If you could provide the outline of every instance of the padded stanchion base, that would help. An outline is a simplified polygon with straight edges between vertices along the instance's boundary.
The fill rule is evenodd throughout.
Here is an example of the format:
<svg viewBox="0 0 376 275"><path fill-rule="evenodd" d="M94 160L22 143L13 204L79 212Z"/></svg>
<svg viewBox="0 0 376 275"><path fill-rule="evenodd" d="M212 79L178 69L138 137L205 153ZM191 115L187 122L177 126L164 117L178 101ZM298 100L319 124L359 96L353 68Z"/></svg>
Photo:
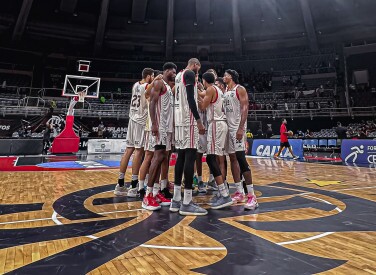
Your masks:
<svg viewBox="0 0 376 275"><path fill-rule="evenodd" d="M52 154L53 153L74 153L78 152L79 148L80 139L75 133L73 129L74 117L75 116L67 116L66 119L66 123L65 128L54 140L50 150Z"/></svg>

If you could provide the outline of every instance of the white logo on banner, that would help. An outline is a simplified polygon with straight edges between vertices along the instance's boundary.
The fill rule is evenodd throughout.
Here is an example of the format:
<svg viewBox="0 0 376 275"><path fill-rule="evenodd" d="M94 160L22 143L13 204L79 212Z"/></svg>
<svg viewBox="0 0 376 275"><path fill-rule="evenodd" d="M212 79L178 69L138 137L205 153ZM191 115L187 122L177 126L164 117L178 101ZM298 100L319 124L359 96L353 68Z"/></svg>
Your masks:
<svg viewBox="0 0 376 275"><path fill-rule="evenodd" d="M345 158L345 162L349 162L350 159L353 158L352 162L355 163L357 159L358 155L359 154L363 154L364 152L364 145L360 145L359 147L357 146L351 147L351 149L352 153L351 153Z"/></svg>
<svg viewBox="0 0 376 275"><path fill-rule="evenodd" d="M266 145L268 146L262 145L261 145L257 147L256 151L256 155L258 156L269 157L273 156L279 151L280 147L281 146L272 146ZM288 149L286 149L285 153L282 153L281 156L284 157L288 157L292 158L293 157L290 153Z"/></svg>

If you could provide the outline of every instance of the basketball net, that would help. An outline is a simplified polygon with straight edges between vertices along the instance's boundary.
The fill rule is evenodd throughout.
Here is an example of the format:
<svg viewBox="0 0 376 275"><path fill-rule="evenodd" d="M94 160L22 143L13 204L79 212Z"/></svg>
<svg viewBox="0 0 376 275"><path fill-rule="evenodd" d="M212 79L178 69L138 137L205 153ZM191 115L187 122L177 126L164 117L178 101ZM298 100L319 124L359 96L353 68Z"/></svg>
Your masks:
<svg viewBox="0 0 376 275"><path fill-rule="evenodd" d="M82 91L77 93L78 97L78 102L79 102L83 103L85 99L86 93L87 95L87 89L86 91Z"/></svg>

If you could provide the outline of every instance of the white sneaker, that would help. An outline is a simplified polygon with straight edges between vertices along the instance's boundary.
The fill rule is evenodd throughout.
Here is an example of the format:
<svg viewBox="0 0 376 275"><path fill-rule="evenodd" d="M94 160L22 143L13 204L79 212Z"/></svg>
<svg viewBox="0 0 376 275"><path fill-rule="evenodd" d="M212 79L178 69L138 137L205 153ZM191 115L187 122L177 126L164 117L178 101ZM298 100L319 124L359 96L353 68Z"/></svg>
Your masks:
<svg viewBox="0 0 376 275"><path fill-rule="evenodd" d="M138 193L138 189L137 187L135 188L130 188L127 193L127 197L129 197L133 198L137 197Z"/></svg>
<svg viewBox="0 0 376 275"><path fill-rule="evenodd" d="M127 190L125 186L121 187L118 183L115 188L114 193L117 196L126 196L127 194Z"/></svg>
<svg viewBox="0 0 376 275"><path fill-rule="evenodd" d="M299 159L299 156L293 156L294 161L295 160Z"/></svg>

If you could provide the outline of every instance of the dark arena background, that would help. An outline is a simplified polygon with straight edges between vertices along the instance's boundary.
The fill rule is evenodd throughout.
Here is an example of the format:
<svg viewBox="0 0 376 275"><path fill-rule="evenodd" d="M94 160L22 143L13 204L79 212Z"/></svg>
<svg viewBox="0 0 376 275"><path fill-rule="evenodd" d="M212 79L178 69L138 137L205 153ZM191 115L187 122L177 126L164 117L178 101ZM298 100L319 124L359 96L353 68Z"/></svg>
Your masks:
<svg viewBox="0 0 376 275"><path fill-rule="evenodd" d="M0 274L246 274L376 274L376 0L0 0ZM214 69L218 77L224 77L223 96L209 99L208 104L213 107L218 100L223 100L222 108L229 122L228 99L238 103L242 110L235 119L245 118L245 130L235 142L242 149L226 158L207 152L195 158L181 157L184 151L196 154L196 147L184 150L175 148L162 164L157 156L162 151L157 144L151 162L147 162L151 152L144 143L137 140L135 154L129 138L138 135L129 117L150 94L150 108L145 108L145 115L153 116L151 134L154 126L159 127L159 106L151 104L171 92L171 114L176 118L179 87L191 91L185 80L191 58L197 58L201 68L197 73L194 88L196 104L187 103L186 113L193 119L194 112L211 93L204 74L209 69ZM164 78L142 86L143 68L153 68L155 77L162 72ZM162 70L166 62L174 62L184 81L165 78L172 69ZM164 129L158 128L158 135L146 137L145 124L140 124L145 141L157 140ZM154 188L142 176L144 169L150 176L157 170ZM181 193L184 198L177 214L171 211ZM287 138L294 152L286 150L276 154ZM229 203L216 210L215 201L229 197ZM228 167L213 179L210 175L222 167L224 159ZM236 70L240 86L234 86L236 75L225 73L229 69ZM243 185L238 182L237 166L242 174ZM158 96L157 82L166 87ZM229 146L232 133L228 131L225 147ZM213 136L213 149L222 138ZM175 180L184 167L184 180ZM141 95L135 87L145 87ZM203 211L200 216L191 209ZM150 205L159 206L151 212ZM201 161L203 165L201 173L198 168ZM281 125L284 118L288 125Z"/></svg>

